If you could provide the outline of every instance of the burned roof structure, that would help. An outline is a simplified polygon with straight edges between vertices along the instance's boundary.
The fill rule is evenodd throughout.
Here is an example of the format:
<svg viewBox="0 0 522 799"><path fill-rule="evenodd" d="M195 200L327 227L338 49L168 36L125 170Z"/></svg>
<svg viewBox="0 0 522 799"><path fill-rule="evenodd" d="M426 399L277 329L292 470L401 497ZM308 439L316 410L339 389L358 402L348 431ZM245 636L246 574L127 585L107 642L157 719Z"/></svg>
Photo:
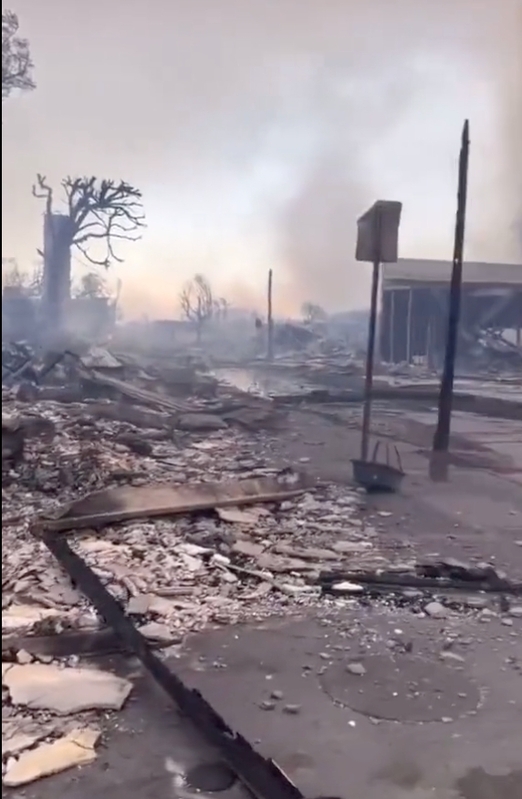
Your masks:
<svg viewBox="0 0 522 799"><path fill-rule="evenodd" d="M447 323L449 290L452 266L450 261L418 259L399 259L397 263L383 265L381 331L380 339L382 360L393 363L410 362L421 358L434 367L440 366L444 354ZM461 361L489 355L490 359L499 358L503 355L508 362L521 357L522 301L522 264L464 262L463 269L459 355ZM506 337L506 331L515 331L512 335Z"/></svg>

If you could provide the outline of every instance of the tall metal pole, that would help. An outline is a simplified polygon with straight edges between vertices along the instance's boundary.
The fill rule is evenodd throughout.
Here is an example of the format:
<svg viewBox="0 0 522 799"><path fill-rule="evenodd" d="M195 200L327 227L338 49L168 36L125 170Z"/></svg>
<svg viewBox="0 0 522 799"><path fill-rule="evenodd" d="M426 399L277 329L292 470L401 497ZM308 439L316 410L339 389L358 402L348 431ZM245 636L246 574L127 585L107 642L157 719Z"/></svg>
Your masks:
<svg viewBox="0 0 522 799"><path fill-rule="evenodd" d="M433 451L439 453L448 451L450 438L450 430L453 395L454 375L460 313L462 278L462 271L465 231L469 156L469 123L467 119L463 127L459 163L458 196L453 260L450 291L447 341L443 374L441 382L439 399L438 422L433 441Z"/></svg>
<svg viewBox="0 0 522 799"><path fill-rule="evenodd" d="M273 277L272 269L270 269L268 273L267 309L267 359L270 363L273 359L274 352L273 349L273 314L272 299Z"/></svg>
<svg viewBox="0 0 522 799"><path fill-rule="evenodd" d="M375 261L373 268L371 294L371 299L366 366L366 370L362 427L361 450L361 461L368 461L369 436L370 432L371 406L373 379L374 356L376 332L377 310L378 287L379 279L379 262Z"/></svg>

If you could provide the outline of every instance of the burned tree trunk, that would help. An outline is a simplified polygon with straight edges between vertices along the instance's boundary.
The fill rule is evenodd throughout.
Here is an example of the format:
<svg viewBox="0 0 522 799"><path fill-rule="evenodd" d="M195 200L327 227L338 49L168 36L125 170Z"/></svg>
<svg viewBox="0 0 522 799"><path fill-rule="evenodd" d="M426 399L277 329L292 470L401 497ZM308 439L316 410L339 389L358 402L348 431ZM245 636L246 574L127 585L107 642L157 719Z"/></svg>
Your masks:
<svg viewBox="0 0 522 799"><path fill-rule="evenodd" d="M140 191L124 181L98 180L94 177L75 178L67 177L62 182L68 212L62 213L53 213L53 192L43 175L37 175L37 184L32 188L35 197L46 199L46 206L44 216L44 266L42 308L42 332L47 344L56 342L65 332L71 294L71 253L74 246L90 263L107 268L113 261L122 262L122 258L115 253L115 244L118 240L135 241L140 238L139 230L144 226ZM97 257L91 250L91 244L102 248Z"/></svg>
<svg viewBox="0 0 522 799"><path fill-rule="evenodd" d="M42 304L41 308L43 333L46 339L60 337L64 330L66 322L67 310L71 295L71 263L70 220L69 216L55 213L46 213L44 217L44 262Z"/></svg>

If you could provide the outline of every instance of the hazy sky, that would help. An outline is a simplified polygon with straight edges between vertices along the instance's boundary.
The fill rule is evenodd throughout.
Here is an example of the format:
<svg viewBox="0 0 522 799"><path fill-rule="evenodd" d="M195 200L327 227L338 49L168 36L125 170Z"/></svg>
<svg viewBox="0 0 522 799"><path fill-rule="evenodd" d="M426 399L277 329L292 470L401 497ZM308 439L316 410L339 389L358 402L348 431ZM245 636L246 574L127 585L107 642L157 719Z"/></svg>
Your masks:
<svg viewBox="0 0 522 799"><path fill-rule="evenodd" d="M36 172L43 172L55 186L66 174L123 178L142 188L148 225L142 242L126 247L126 262L112 272L123 279L123 297L129 314L171 315L177 312L179 286L195 272L205 271L219 292L239 303L262 306L267 268L274 267L277 310L290 311L311 299L333 309L361 307L367 301L369 268L353 261L355 218L377 198L403 200L401 255L413 257L451 257L459 140L464 117L470 118L472 145L467 256L479 260L517 260L513 225L522 195L522 69L522 0L148 0L12 0L23 34L30 40L38 89L3 103L3 257L14 257L29 269L41 244L41 205L30 194Z"/></svg>

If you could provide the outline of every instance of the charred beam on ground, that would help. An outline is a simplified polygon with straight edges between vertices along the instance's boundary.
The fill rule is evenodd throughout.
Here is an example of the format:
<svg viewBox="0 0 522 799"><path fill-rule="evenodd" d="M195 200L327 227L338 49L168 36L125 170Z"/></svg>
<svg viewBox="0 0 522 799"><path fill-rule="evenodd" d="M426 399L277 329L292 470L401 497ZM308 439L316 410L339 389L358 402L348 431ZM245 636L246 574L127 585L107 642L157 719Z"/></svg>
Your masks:
<svg viewBox="0 0 522 799"><path fill-rule="evenodd" d="M118 603L105 588L99 579L83 560L72 550L64 537L43 533L41 539L77 587L86 596L103 619L114 631L121 640L139 659L150 674L211 745L216 747L225 761L256 799L304 799L303 795L273 760L262 758L244 737L230 729L226 723L198 691L188 688L153 652L147 641L139 632Z"/></svg>

